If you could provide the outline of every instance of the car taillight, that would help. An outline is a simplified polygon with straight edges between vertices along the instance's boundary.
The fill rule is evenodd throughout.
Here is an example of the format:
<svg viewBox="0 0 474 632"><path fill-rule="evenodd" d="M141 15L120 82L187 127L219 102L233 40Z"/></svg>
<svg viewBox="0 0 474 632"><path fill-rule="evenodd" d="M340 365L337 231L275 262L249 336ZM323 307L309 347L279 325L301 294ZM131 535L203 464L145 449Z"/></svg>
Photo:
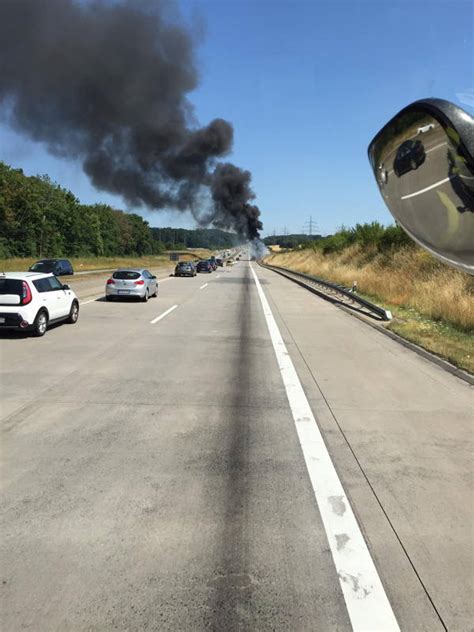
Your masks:
<svg viewBox="0 0 474 632"><path fill-rule="evenodd" d="M32 300L32 294L29 286L27 282L23 281L22 284L22 288L21 305L25 305L29 304Z"/></svg>
<svg viewBox="0 0 474 632"><path fill-rule="evenodd" d="M137 280L139 281L135 281L135 285L140 285L138 286L144 285L144 281L142 280Z"/></svg>
<svg viewBox="0 0 474 632"><path fill-rule="evenodd" d="M115 284L115 281L112 279L108 279L107 281L107 285Z"/></svg>

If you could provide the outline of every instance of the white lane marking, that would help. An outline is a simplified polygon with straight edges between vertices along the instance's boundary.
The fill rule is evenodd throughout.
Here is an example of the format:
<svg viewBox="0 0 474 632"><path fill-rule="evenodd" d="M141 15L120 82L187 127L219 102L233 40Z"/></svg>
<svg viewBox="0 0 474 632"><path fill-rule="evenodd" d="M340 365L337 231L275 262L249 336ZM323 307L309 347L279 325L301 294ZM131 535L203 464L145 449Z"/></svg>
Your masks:
<svg viewBox="0 0 474 632"><path fill-rule="evenodd" d="M401 197L401 200L403 200L411 198L417 196L426 192L451 180L451 177L448 177L435 183L431 185L430 186L418 191Z"/></svg>
<svg viewBox="0 0 474 632"><path fill-rule="evenodd" d="M201 290L208 286L208 283L203 284L202 287L201 285L199 289Z"/></svg>
<svg viewBox="0 0 474 632"><path fill-rule="evenodd" d="M255 282L294 421L314 493L326 533L348 612L354 631L399 632L399 627L364 539L350 504L334 466L299 379L258 278L253 268L249 263Z"/></svg>
<svg viewBox="0 0 474 632"><path fill-rule="evenodd" d="M178 305L174 305L160 315L154 319L150 321L150 324L154 324L156 323L167 316L170 313L178 307Z"/></svg>
<svg viewBox="0 0 474 632"><path fill-rule="evenodd" d="M446 145L447 145L447 143L446 141L433 147L427 150L426 151L425 153L427 154L433 151Z"/></svg>

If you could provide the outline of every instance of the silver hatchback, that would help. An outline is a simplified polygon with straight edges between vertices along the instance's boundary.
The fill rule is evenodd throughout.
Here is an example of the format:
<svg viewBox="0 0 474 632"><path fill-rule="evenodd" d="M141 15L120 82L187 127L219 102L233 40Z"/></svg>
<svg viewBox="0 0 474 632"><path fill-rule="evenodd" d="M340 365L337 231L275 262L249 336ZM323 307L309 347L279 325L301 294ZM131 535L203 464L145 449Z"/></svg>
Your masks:
<svg viewBox="0 0 474 632"><path fill-rule="evenodd" d="M158 283L157 278L145 269L117 269L106 282L106 299L109 301L115 298L130 297L138 298L146 302L149 297L156 297L158 293Z"/></svg>

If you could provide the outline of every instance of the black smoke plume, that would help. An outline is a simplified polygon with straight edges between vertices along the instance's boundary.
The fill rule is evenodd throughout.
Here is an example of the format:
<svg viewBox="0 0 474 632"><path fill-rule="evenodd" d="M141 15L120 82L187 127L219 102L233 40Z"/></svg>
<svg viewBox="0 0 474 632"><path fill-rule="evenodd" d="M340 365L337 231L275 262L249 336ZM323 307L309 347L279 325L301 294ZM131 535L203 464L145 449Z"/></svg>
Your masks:
<svg viewBox="0 0 474 632"><path fill-rule="evenodd" d="M11 126L38 142L43 142L51 153L81 161L84 170L95 187L121 196L129 204L153 209L170 208L193 211L194 216L235 231L252 240L261 228L258 208L249 202L255 197L250 187L250 173L227 163L221 164L216 161L230 152L233 141L233 127L223 119L215 119L203 128L197 127L188 95L198 84L192 37L184 27L165 18L169 4L156 0L109 0L81 2L69 0L0 0L0 102ZM203 190L211 191L212 209L201 212Z"/></svg>
<svg viewBox="0 0 474 632"><path fill-rule="evenodd" d="M244 171L230 163L219 163L216 168L212 177L211 188L215 211L214 224L218 227L226 229L233 228L240 234L251 238L258 237L259 233L263 226L259 218L260 212L258 207L248 202L256 197L250 187L251 175L249 171Z"/></svg>

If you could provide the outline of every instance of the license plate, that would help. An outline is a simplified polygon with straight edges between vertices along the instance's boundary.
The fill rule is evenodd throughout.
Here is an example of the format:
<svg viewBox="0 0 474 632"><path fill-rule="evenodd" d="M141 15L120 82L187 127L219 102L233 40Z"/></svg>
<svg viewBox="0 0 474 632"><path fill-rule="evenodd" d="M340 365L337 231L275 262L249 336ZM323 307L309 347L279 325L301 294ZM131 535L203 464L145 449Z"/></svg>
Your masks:
<svg viewBox="0 0 474 632"><path fill-rule="evenodd" d="M118 294L129 294L130 291L128 290L118 290Z"/></svg>
<svg viewBox="0 0 474 632"><path fill-rule="evenodd" d="M1 324L5 323L5 319L4 317L0 317L0 324Z"/></svg>

